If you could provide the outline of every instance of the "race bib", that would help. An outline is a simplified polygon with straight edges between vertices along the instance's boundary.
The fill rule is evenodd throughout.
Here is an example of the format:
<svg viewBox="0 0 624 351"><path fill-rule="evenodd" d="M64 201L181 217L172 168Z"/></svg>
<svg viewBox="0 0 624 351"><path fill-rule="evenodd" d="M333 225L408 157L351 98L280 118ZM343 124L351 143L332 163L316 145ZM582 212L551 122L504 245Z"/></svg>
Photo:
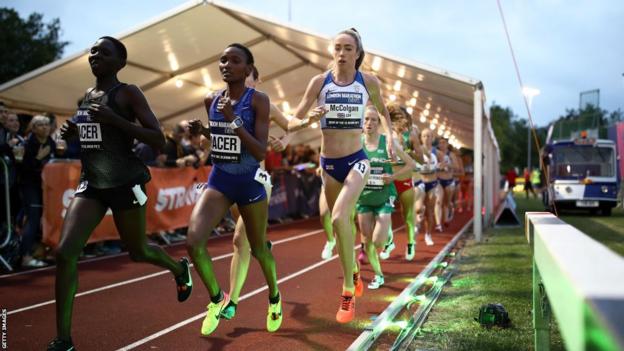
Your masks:
<svg viewBox="0 0 624 351"><path fill-rule="evenodd" d="M212 144L211 153L212 160L217 163L240 163L241 159L241 140L229 126L229 123L224 121L210 121L211 141Z"/></svg>
<svg viewBox="0 0 624 351"><path fill-rule="evenodd" d="M271 181L271 177L269 173L261 168L258 168L253 179L265 186L271 188L272 186Z"/></svg>
<svg viewBox="0 0 624 351"><path fill-rule="evenodd" d="M371 167L371 171L365 187L369 190L382 190L384 186L385 185L382 177L384 172L384 171L383 167Z"/></svg>
<svg viewBox="0 0 624 351"><path fill-rule="evenodd" d="M367 163L361 161L354 164L352 169L356 170L362 177L365 177L369 167Z"/></svg>
<svg viewBox="0 0 624 351"><path fill-rule="evenodd" d="M423 164L422 164L420 168L420 173L423 174L431 174L436 172L437 166L438 165L427 163ZM425 161L427 161L426 159Z"/></svg>
<svg viewBox="0 0 624 351"><path fill-rule="evenodd" d="M241 141L239 137L235 135L229 135L211 134L212 147L211 152L212 159L219 162L232 163L239 163L241 159Z"/></svg>
<svg viewBox="0 0 624 351"><path fill-rule="evenodd" d="M323 119L325 119L324 128L337 129L362 129L362 120L364 112L363 94L355 92L327 92L325 98L325 107L328 111Z"/></svg>
<svg viewBox="0 0 624 351"><path fill-rule="evenodd" d="M102 131L100 123L79 123L77 125L79 138L82 149L101 149L102 135Z"/></svg>

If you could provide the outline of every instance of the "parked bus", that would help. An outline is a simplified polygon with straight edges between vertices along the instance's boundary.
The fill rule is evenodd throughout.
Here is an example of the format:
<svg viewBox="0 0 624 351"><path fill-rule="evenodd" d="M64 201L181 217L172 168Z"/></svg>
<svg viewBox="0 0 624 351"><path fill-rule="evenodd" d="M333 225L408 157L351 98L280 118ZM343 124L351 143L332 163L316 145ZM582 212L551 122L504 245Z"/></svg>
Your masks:
<svg viewBox="0 0 624 351"><path fill-rule="evenodd" d="M588 209L592 214L600 210L603 215L609 216L613 207L617 206L617 198L619 187L616 146L613 140L588 138L587 133L581 132L579 138L565 141L558 140L546 145L543 151L544 161L548 171L550 182L544 197L545 205L552 210L553 204L558 210L565 209Z"/></svg>

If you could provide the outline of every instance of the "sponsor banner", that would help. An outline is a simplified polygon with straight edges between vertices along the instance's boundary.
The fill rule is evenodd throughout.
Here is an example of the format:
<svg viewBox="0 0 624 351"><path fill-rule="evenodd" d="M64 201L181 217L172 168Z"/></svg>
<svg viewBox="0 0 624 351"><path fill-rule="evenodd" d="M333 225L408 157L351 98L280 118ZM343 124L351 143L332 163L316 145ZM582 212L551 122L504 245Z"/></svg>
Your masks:
<svg viewBox="0 0 624 351"><path fill-rule="evenodd" d="M201 167L197 169L191 167L179 168L150 168L152 179L146 186L147 199L146 208L146 233L153 233L163 230L171 230L188 226L188 222L193 208L206 185L211 167ZM43 180L44 204L42 221L43 225L43 242L53 248L59 244L62 225L67 210L79 185L81 164L78 160L74 162L53 162L46 165L43 171ZM286 217L299 218L317 215L320 190L320 179L310 172L280 171L272 175L272 195L269 202L269 220L276 221ZM89 238L89 242L119 239L110 209Z"/></svg>
<svg viewBox="0 0 624 351"><path fill-rule="evenodd" d="M211 167L190 168L150 168L152 179L146 186L147 193L146 232L153 233L163 230L171 230L187 226L193 206L197 201L206 184ZM79 161L73 162L50 163L45 166L43 172L43 192L44 202L42 224L43 222L43 242L55 248L60 240L61 227L68 207L79 184L81 166ZM110 209L89 238L89 242L117 239L119 238Z"/></svg>

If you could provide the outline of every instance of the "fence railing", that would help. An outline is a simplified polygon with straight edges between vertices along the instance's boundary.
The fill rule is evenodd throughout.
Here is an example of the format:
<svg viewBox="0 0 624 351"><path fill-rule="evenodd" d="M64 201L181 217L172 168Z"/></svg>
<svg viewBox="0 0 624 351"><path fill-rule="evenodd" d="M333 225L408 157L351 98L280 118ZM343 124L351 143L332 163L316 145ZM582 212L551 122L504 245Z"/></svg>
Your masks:
<svg viewBox="0 0 624 351"><path fill-rule="evenodd" d="M535 350L549 350L550 344L551 313L555 316L567 350L624 350L624 259L600 243L550 213L544 212L526 212L525 217L526 235L533 252L533 318L535 333Z"/></svg>

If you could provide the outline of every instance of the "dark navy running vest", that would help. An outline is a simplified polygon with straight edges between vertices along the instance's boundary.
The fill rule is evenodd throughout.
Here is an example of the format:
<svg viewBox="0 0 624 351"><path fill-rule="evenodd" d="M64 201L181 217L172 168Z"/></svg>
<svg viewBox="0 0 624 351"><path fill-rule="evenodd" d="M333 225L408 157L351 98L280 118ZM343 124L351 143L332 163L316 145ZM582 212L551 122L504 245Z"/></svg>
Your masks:
<svg viewBox="0 0 624 351"><path fill-rule="evenodd" d="M120 83L101 96L97 97L91 97L92 90L88 92L72 120L77 126L81 149L80 156L82 164L81 181L87 181L89 186L100 189L112 188L133 183L147 183L150 179L149 171L142 161L136 156L132 150L134 139L119 129L109 124L101 124L92 120L88 112L88 108L91 103L97 103L108 106L117 114L132 123L136 122L134 116L127 116L115 102L115 96L126 84Z"/></svg>

